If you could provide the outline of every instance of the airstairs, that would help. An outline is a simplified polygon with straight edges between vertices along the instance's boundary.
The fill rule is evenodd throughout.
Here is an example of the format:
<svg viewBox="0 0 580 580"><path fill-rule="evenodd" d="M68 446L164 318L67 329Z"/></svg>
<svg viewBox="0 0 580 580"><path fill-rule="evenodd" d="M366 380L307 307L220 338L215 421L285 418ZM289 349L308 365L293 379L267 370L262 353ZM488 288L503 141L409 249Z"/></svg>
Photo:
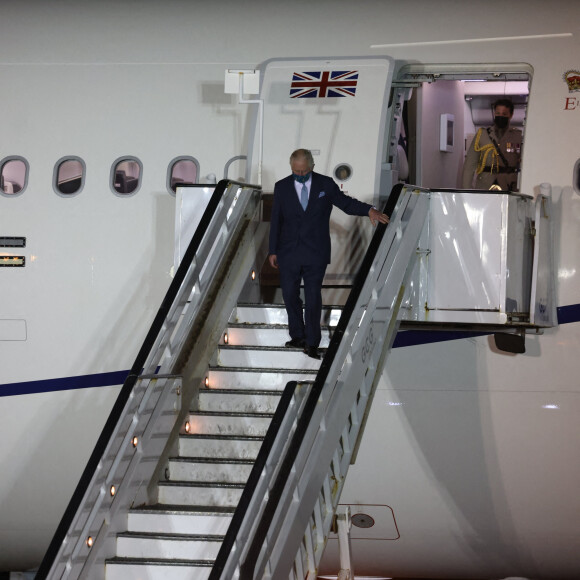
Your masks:
<svg viewBox="0 0 580 580"><path fill-rule="evenodd" d="M144 579L155 578L245 579L270 578L313 579L332 525L342 487L383 367L400 323L400 307L408 319L415 303L412 277L424 271L422 243L429 217L431 191L410 186L396 186L386 205L392 223L377 228L343 309L325 309L325 356L321 363L296 350L284 348L286 319L280 306L238 304L238 299L250 276L264 260L267 225L260 221L260 188L227 181L219 183L86 468L36 578ZM532 326L518 310L517 322Z"/></svg>
<svg viewBox="0 0 580 580"><path fill-rule="evenodd" d="M141 578L208 578L269 426L280 401L284 387L289 381L314 382L320 362L306 357L300 350L283 348L288 335L284 305L239 304L234 310L225 332L228 344L222 340L213 358L217 362L207 370L207 387L200 389L196 409L191 411L180 433L175 456L168 459L167 478L159 482L157 503L151 506L130 509L128 521L128 531L118 536L116 557L106 563L106 580ZM338 321L340 310L326 307L323 317L323 347L328 347L330 330Z"/></svg>

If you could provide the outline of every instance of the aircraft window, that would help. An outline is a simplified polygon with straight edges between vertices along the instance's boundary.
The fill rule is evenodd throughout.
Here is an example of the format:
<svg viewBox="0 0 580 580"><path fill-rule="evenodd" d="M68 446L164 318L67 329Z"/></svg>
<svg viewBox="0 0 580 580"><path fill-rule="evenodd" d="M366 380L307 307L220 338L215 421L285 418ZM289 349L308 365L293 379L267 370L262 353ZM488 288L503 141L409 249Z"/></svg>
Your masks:
<svg viewBox="0 0 580 580"><path fill-rule="evenodd" d="M182 156L173 160L169 165L167 181L167 187L170 193L175 194L177 185L193 185L198 182L199 164L197 160L192 157Z"/></svg>
<svg viewBox="0 0 580 580"><path fill-rule="evenodd" d="M133 195L137 192L141 184L142 168L142 164L136 157L123 157L116 160L113 164L111 174L111 185L113 192L121 196Z"/></svg>
<svg viewBox="0 0 580 580"><path fill-rule="evenodd" d="M7 196L14 196L19 195L24 192L27 184L29 168L28 163L24 158L15 156L4 158L0 164L0 194Z"/></svg>
<svg viewBox="0 0 580 580"><path fill-rule="evenodd" d="M238 155L228 160L225 166L224 171L224 179L230 179L241 182L245 182L246 178L245 175L246 171L245 166L245 162L247 159L247 155ZM234 175L230 177L230 172L234 163L235 172Z"/></svg>
<svg viewBox="0 0 580 580"><path fill-rule="evenodd" d="M573 186L576 193L580 194L580 160L579 158L575 164L573 179Z"/></svg>
<svg viewBox="0 0 580 580"><path fill-rule="evenodd" d="M346 181L351 178L352 172L352 167L347 164L340 164L335 168L334 173L335 178L339 181Z"/></svg>
<svg viewBox="0 0 580 580"><path fill-rule="evenodd" d="M53 182L53 187L56 193L63 196L68 197L78 194L83 189L86 169L84 161L77 157L65 157L56 162L54 173Z"/></svg>

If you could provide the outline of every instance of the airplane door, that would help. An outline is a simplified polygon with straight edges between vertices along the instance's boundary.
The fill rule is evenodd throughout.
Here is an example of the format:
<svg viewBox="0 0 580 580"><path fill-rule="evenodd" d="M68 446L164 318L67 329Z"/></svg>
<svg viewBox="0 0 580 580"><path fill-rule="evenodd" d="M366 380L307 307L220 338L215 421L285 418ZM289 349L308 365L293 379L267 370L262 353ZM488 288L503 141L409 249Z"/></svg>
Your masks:
<svg viewBox="0 0 580 580"><path fill-rule="evenodd" d="M272 60L263 64L261 95L264 105L262 184L264 191L272 192L276 181L290 174L289 155L297 148L311 149L315 163L315 171L332 177L346 194L373 205L378 203L381 163L383 152L385 121L394 61L387 57L365 57L367 58ZM372 227L368 221L343 214L340 210L334 210L331 218L332 262L327 271L326 283L337 283L350 279L356 270L372 234ZM258 131L252 131L250 139L250 181L254 183L258 180Z"/></svg>

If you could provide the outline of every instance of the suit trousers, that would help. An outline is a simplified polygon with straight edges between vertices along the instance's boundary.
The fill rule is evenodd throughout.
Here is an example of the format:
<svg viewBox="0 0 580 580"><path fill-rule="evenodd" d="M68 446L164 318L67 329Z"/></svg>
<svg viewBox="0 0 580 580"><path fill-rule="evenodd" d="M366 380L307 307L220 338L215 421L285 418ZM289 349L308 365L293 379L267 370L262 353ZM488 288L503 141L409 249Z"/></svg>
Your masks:
<svg viewBox="0 0 580 580"><path fill-rule="evenodd" d="M289 331L291 339L305 339L308 346L318 347L321 340L321 330L320 326L322 307L322 301L321 288L327 265L299 265L284 261L280 266L280 280L283 297L288 317ZM304 280L304 288L305 306L303 315L303 305L300 295L301 280Z"/></svg>

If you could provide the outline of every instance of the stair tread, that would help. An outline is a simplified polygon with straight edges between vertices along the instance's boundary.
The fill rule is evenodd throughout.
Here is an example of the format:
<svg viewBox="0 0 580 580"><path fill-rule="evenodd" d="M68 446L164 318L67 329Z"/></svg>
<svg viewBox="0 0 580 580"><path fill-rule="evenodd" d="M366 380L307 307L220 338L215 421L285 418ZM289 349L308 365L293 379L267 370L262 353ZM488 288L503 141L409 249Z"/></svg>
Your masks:
<svg viewBox="0 0 580 580"><path fill-rule="evenodd" d="M170 457L169 461L189 463L199 463L221 465L221 464L244 465L253 465L255 462L255 460L249 459L223 458L201 457Z"/></svg>
<svg viewBox="0 0 580 580"><path fill-rule="evenodd" d="M202 513L205 515L209 515L213 514L218 515L230 515L234 513L236 507L204 506L191 506L167 504L155 504L144 506L131 508L130 513L149 513L178 514L191 514Z"/></svg>
<svg viewBox="0 0 580 580"><path fill-rule="evenodd" d="M222 344L217 346L219 349L228 350L248 350L257 351L280 352L290 352L288 353L302 352L302 348L291 347L287 347L283 345L279 346L272 346L250 345L238 345ZM327 348L319 348L319 351L322 353L326 352Z"/></svg>
<svg viewBox="0 0 580 580"><path fill-rule="evenodd" d="M193 416L225 417L237 417L264 418L273 417L275 413L265 412L245 412L223 411L204 411L192 410L188 413ZM282 394L279 390L278 394Z"/></svg>
<svg viewBox="0 0 580 580"><path fill-rule="evenodd" d="M267 308L285 308L285 304L283 302L279 303L252 303L238 302L237 307ZM323 304L322 307L323 310L332 309L343 309L345 305L337 305ZM351 286L334 286L330 287L326 286L323 286L322 289L331 288L351 288Z"/></svg>
<svg viewBox="0 0 580 580"><path fill-rule="evenodd" d="M199 394L224 395L280 395L282 391L274 389L236 389L216 387L209 388L200 389Z"/></svg>
<svg viewBox="0 0 580 580"><path fill-rule="evenodd" d="M122 532L117 535L117 537L140 539L152 539L182 541L196 541L219 542L223 542L225 535L179 534L175 533L171 534L167 533L145 532Z"/></svg>
<svg viewBox="0 0 580 580"><path fill-rule="evenodd" d="M228 322L227 326L231 328L244 329L261 329L265 330L269 329L278 330L286 330L289 328L288 324L265 323L249 322ZM336 325L321 324L321 330L329 330L334 329Z"/></svg>
<svg viewBox="0 0 580 580"><path fill-rule="evenodd" d="M254 464L256 460L252 459L230 458L226 457L222 458L218 457L217 458L213 457L181 456L175 456L169 458L170 461L183 462L197 462L211 464L230 464L241 465Z"/></svg>
<svg viewBox="0 0 580 580"><path fill-rule="evenodd" d="M185 560L169 559L147 558L130 558L117 557L105 560L107 564L139 565L156 565L187 566L208 567L212 567L215 561L216 560Z"/></svg>
<svg viewBox="0 0 580 580"><path fill-rule="evenodd" d="M315 369L301 369L285 368L239 367L217 366L210 366L208 371L227 372L246 372L258 374L267 373L286 374L308 374L315 375L318 371Z"/></svg>
<svg viewBox="0 0 580 580"><path fill-rule="evenodd" d="M190 481L161 481L157 484L161 487L177 487L200 488L213 488L211 487L227 489L244 489L246 484L224 482L202 481L188 482Z"/></svg>
<svg viewBox="0 0 580 580"><path fill-rule="evenodd" d="M209 434L193 434L180 434L179 437L184 438L207 440L230 440L253 441L262 441L265 436L240 435L231 435Z"/></svg>

